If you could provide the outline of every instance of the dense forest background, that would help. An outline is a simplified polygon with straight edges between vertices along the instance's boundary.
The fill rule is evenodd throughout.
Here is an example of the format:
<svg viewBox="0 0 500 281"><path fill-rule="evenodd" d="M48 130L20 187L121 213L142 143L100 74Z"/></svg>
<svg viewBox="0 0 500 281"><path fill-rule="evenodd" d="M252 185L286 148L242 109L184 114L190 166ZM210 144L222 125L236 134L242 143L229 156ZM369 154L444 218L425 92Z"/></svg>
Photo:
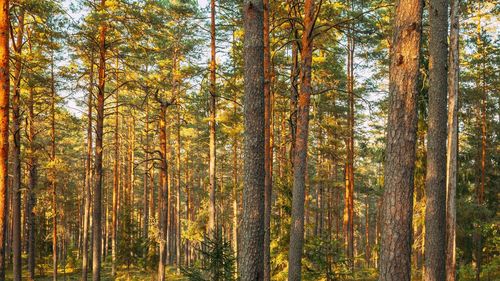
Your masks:
<svg viewBox="0 0 500 281"><path fill-rule="evenodd" d="M162 263L166 264L166 280L235 280L240 268L244 170L244 27L241 1L136 0L12 0L10 4L10 93L9 170L5 215L4 274L9 281L22 271L22 280L85 280L93 275L92 264L99 260L103 279L115 277L121 280L155 280ZM309 129L305 183L304 240L302 260L302 280L375 280L378 275L389 91L389 69L394 0L316 0L312 28L303 21L308 0L269 0L264 33L268 34L265 77L266 93L266 177L269 193L265 193L267 229L266 278L285 281L288 277L294 159L299 89L304 30L313 33ZM496 0L478 1L459 0L459 49L458 150L456 196L456 271L458 280L500 280L499 188L500 184L500 5ZM429 49L429 15L426 4L424 8L417 104L418 114L417 149L414 176L412 274L415 281L423 277L426 197L425 189L429 98Z"/></svg>

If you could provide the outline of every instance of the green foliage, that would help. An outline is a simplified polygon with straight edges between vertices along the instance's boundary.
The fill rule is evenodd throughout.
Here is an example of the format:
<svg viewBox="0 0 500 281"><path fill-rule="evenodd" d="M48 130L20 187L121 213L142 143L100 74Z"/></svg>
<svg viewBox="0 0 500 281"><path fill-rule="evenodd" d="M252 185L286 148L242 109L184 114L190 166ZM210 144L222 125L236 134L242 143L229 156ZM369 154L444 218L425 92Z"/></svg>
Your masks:
<svg viewBox="0 0 500 281"><path fill-rule="evenodd" d="M230 242L224 239L220 233L213 238L206 237L197 250L203 258L195 265L191 267L183 268L182 269L183 274L191 281L227 281L236 280L235 275L235 260Z"/></svg>
<svg viewBox="0 0 500 281"><path fill-rule="evenodd" d="M303 274L304 280L343 280L352 273L350 271L348 267L348 261L344 255L342 242L337 240L332 240L331 238L318 236L319 237L310 237L306 242L304 251L303 270Z"/></svg>

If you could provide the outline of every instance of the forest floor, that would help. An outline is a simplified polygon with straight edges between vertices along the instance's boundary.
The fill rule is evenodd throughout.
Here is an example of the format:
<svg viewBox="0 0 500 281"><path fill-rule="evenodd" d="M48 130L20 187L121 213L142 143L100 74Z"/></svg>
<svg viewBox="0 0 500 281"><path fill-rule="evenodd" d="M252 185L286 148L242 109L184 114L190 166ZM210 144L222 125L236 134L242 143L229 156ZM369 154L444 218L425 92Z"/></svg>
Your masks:
<svg viewBox="0 0 500 281"><path fill-rule="evenodd" d="M145 281L149 280L153 281L157 279L156 272L157 271L145 270L135 267L128 268L119 268L118 270L116 279L113 279L111 275L111 264L105 263L102 268L101 277L101 281L109 281L113 280L120 281ZM81 274L80 270L76 270L72 268L66 268L66 270L59 269L58 276L58 280L65 281L73 281L80 280ZM179 281L186 279L181 276L176 274L175 268L171 267L166 269L166 280ZM50 270L43 270L44 274L42 276L37 268L35 280L44 281L51 281L53 278ZM7 272L6 280L12 280L12 271ZM23 270L23 276L22 280L28 280L27 272ZM91 279L92 272L90 270L88 279Z"/></svg>

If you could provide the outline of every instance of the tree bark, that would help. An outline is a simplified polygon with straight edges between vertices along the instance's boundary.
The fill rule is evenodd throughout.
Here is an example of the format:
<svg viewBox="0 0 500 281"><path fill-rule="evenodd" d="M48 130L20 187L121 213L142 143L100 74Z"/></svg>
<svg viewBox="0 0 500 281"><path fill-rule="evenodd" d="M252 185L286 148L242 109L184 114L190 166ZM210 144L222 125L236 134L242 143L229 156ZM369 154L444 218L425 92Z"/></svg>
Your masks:
<svg viewBox="0 0 500 281"><path fill-rule="evenodd" d="M99 62L98 83L97 106L96 133L95 156L95 177L93 205L93 215L92 219L93 227L93 272L92 281L100 281L101 271L101 244L102 228L101 219L102 200L101 196L102 192L103 168L103 138L104 116L104 109L106 70L106 30L107 28L105 19L100 19L99 32ZM99 10L102 12L106 11L106 0L101 0Z"/></svg>
<svg viewBox="0 0 500 281"><path fill-rule="evenodd" d="M27 247L27 264L29 280L34 280L35 276L35 215L33 211L36 203L36 199L34 190L38 181L38 160L35 153L37 149L35 141L36 140L36 136L34 128L34 118L35 120L33 89L30 89L29 93L28 112L28 122L29 126L27 140L28 138L28 178L28 187L26 205L26 219L27 229L26 233Z"/></svg>
<svg viewBox="0 0 500 281"><path fill-rule="evenodd" d="M51 57L51 138L50 159L52 163L49 179L50 179L52 194L53 226L52 240L53 280L55 281L57 280L58 268L57 270L58 260L57 244L58 242L57 230L58 222L57 194L56 165L56 150L55 127L55 112L56 96L55 89L54 66L54 58L52 52Z"/></svg>
<svg viewBox="0 0 500 281"><path fill-rule="evenodd" d="M269 16L270 14L269 0L263 0L263 25L264 61L264 100L265 106L264 110L265 126L264 130L265 136L265 175L264 198L265 196L264 206L265 210L264 215L264 259L264 281L270 281L271 277L270 260L270 248L271 234L270 236L271 226L272 192L272 174L273 160L271 142L271 116L272 112L271 93L271 61Z"/></svg>
<svg viewBox="0 0 500 281"><path fill-rule="evenodd" d="M348 135L346 143L347 152L347 156L345 176L345 201L343 229L344 231L345 247L349 265L352 271L354 268L354 163L353 165L354 157L354 51L355 47L354 36L351 29L354 26L351 24L347 33L347 84L348 106L348 114L347 119L348 131ZM350 4L352 12L352 1L348 4Z"/></svg>
<svg viewBox="0 0 500 281"><path fill-rule="evenodd" d="M217 187L216 174L216 44L215 0L211 0L211 25L210 29L211 41L210 81L210 92L209 109L210 113L209 126L209 132L210 136L209 145L209 172L210 194L209 217L209 230L209 235L216 234L216 194Z"/></svg>
<svg viewBox="0 0 500 281"><path fill-rule="evenodd" d="M114 153L113 176L113 181L112 204L112 229L111 233L112 263L112 276L116 276L117 241L118 219L119 194L120 176L120 143L119 134L120 130L119 117L119 91L117 87L115 97L115 110L114 115L115 119L114 140ZM119 65L118 58L116 62L115 77L116 87L119 85L118 70Z"/></svg>
<svg viewBox="0 0 500 281"><path fill-rule="evenodd" d="M150 209L149 205L150 195L150 165L149 160L150 162L149 156L150 150L149 127L149 100L146 96L145 106L146 108L145 115L146 115L144 135L145 135L145 149L144 153L145 157L143 183L144 181L143 192L143 226L142 235L145 241L148 241L149 233L149 223ZM149 247L144 248L144 257L147 257L149 251Z"/></svg>
<svg viewBox="0 0 500 281"><path fill-rule="evenodd" d="M297 281L301 280L301 262L303 250L304 236L304 206L306 182L308 142L309 128L309 118L310 96L312 92L311 81L311 75L313 44L313 35L315 20L315 4L314 0L306 0L304 10L305 15L303 23L304 29L302 36L301 63L300 75L301 83L300 93L298 97L297 118L297 124L295 144L295 149L293 161L293 171L292 210L290 234L289 259L289 270L288 281Z"/></svg>
<svg viewBox="0 0 500 281"><path fill-rule="evenodd" d="M22 263L21 254L21 129L20 129L22 118L20 110L21 104L21 85L23 66L22 55L22 51L24 31L24 9L21 5L17 19L18 23L17 30L16 39L13 38L13 48L17 56L15 63L14 76L12 105L13 131L13 158L12 162L13 166L12 215L12 225L13 229L12 236L13 264L13 280L17 281L21 280Z"/></svg>
<svg viewBox="0 0 500 281"><path fill-rule="evenodd" d="M168 173L167 150L166 115L167 107L162 105L161 104L160 113L159 128L160 146L161 166L160 180L161 194L158 196L162 198L161 203L159 220L160 231L159 256L158 281L165 281L165 266L167 254L167 247L168 213L169 204L168 191Z"/></svg>
<svg viewBox="0 0 500 281"><path fill-rule="evenodd" d="M264 110L264 59L263 24L263 0L245 0L243 8L244 18L244 98L244 175L243 198L243 209L241 231L240 274L242 281L260 281L264 279L263 265L264 219L264 203L265 163L264 150L265 136L264 129L265 125Z"/></svg>
<svg viewBox="0 0 500 281"><path fill-rule="evenodd" d="M430 26L429 45L429 67L430 82L429 86L427 156L426 181L425 239L424 252L424 280L429 281L445 280L446 276L445 266L446 254L446 157L447 121L447 102L448 86L447 82L448 36L448 0L431 0L429 8L429 22Z"/></svg>
<svg viewBox="0 0 500 281"><path fill-rule="evenodd" d="M93 142L92 137L93 95L94 73L94 54L92 51L90 58L89 85L88 95L87 128L87 152L85 166L84 208L83 234L82 243L82 280L86 281L88 274L89 252L89 238L90 216L91 199L92 177L92 144Z"/></svg>
<svg viewBox="0 0 500 281"><path fill-rule="evenodd" d="M182 241L181 237L182 233L181 226L181 144L181 109L178 105L176 112L176 209L177 213L176 218L176 261L177 273L180 274L181 264L181 246ZM180 104L180 96L179 85L180 81L178 81L179 64L177 54L177 50L174 51L173 70L174 74L173 85L173 95L178 97L176 98Z"/></svg>
<svg viewBox="0 0 500 281"><path fill-rule="evenodd" d="M459 14L460 0L450 0L450 46L449 51L448 90L448 125L447 148L447 180L446 184L447 188L446 201L446 225L447 229L446 246L446 281L456 281L456 195L457 173L458 137L458 107L459 85Z"/></svg>
<svg viewBox="0 0 500 281"><path fill-rule="evenodd" d="M9 129L9 99L10 89L9 58L9 31L10 27L9 12L9 0L0 0L0 5L1 9L0 14L0 280L5 280L5 245L7 228L6 227L7 223L6 211L8 203L7 204L8 182L8 175Z"/></svg>
<svg viewBox="0 0 500 281"><path fill-rule="evenodd" d="M382 227L379 281L409 281L411 277L411 247L413 196L413 185L416 154L415 148L416 144L417 117L416 104L419 69L422 14L423 1L403 0L397 0L396 6L390 58L391 57L389 84L390 96L387 138L384 190L382 212Z"/></svg>

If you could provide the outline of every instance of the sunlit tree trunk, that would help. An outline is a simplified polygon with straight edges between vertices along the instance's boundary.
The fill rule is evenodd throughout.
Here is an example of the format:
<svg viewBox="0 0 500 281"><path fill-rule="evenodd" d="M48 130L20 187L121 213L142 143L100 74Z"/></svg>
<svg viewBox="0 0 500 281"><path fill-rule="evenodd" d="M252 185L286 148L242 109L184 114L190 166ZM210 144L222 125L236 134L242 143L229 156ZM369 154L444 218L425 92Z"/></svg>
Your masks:
<svg viewBox="0 0 500 281"><path fill-rule="evenodd" d="M116 276L117 243L118 213L119 200L120 168L120 143L119 136L120 132L119 115L119 93L118 84L119 86L118 69L119 66L117 58L116 64L115 75L116 90L115 95L114 122L115 120L114 137L114 153L113 176L113 181L112 204L112 229L111 233L112 263L112 276Z"/></svg>
<svg viewBox="0 0 500 281"><path fill-rule="evenodd" d="M263 0L245 0L243 5L244 25L244 122L244 174L243 197L243 209L241 230L240 272L241 281L261 281L264 277L263 261L264 223L264 193L265 171L264 147L265 139L264 126L265 128L264 107L264 59L263 24Z"/></svg>
<svg viewBox="0 0 500 281"><path fill-rule="evenodd" d="M239 185L238 178L238 153L237 155L238 147L238 143L237 138L235 135L233 146L233 196L232 209L233 213L232 238L233 254L236 259L235 268L235 272L237 276L238 273L238 223L238 183ZM235 109L236 112L236 106Z"/></svg>
<svg viewBox="0 0 500 281"><path fill-rule="evenodd" d="M100 281L101 271L101 256L102 218L102 200L101 196L102 192L103 170L103 138L104 116L104 109L106 70L106 30L107 28L105 19L101 19L99 27L99 63L98 82L97 107L95 157L95 177L93 205L93 219L92 217L93 226L93 281ZM101 0L99 10L102 12L106 11L106 0Z"/></svg>
<svg viewBox="0 0 500 281"><path fill-rule="evenodd" d="M176 262L177 272L180 273L181 261L181 251L182 247L181 242L181 234L182 236L181 227L181 162L181 135L180 131L181 127L181 109L178 105L176 112L176 208L177 212L176 219ZM178 97L177 99L180 104L179 78L178 76L179 68L178 70L179 64L177 56L177 50L175 50L174 53L173 69L174 75L173 85L174 95Z"/></svg>
<svg viewBox="0 0 500 281"><path fill-rule="evenodd" d="M450 35L449 39L450 43L448 63L449 64L448 73L448 125L447 148L447 187L446 224L447 228L446 247L446 281L456 281L456 195L457 173L458 137L458 107L459 85L459 14L460 0L450 0Z"/></svg>
<svg viewBox="0 0 500 281"><path fill-rule="evenodd" d="M91 52L90 60L89 85L87 101L88 110L87 111L87 146L85 168L84 204L83 232L82 245L82 280L86 281L88 274L89 252L89 241L90 213L91 203L92 173L92 136L93 96L94 72L94 54Z"/></svg>
<svg viewBox="0 0 500 281"><path fill-rule="evenodd" d="M56 157L55 120L55 112L56 96L55 89L54 66L54 58L52 52L51 59L51 125L51 138L50 159L52 163L51 166L49 179L50 179L52 195L53 225L52 242L53 276L53 280L56 281L58 272L57 266L58 264L58 247L57 249L58 238L57 232L58 222L57 192L56 165L57 161Z"/></svg>
<svg viewBox="0 0 500 281"><path fill-rule="evenodd" d="M347 84L348 106L348 114L347 118L348 132L348 136L346 141L347 155L345 174L345 193L343 229L346 253L351 270L354 268L354 162L353 164L354 158L354 59L355 43L352 29L353 25L351 24L347 33ZM352 0L350 3L352 11Z"/></svg>
<svg viewBox="0 0 500 281"><path fill-rule="evenodd" d="M301 64L300 74L301 84L298 100L297 115L297 127L295 143L295 149L293 161L293 171L292 210L290 234L289 259L289 270L288 281L297 281L301 280L301 266L304 238L304 206L306 182L308 141L309 131L309 117L310 97L312 92L311 81L311 75L313 44L313 33L315 21L315 0L306 0L304 8L304 18L303 22L304 30L302 35Z"/></svg>
<svg viewBox="0 0 500 281"><path fill-rule="evenodd" d="M211 24L210 31L211 41L210 45L211 49L210 72L210 89L209 109L210 113L209 126L209 132L210 136L209 145L209 172L210 192L209 219L209 232L216 232L216 192L217 188L216 175L216 94L216 43L215 0L211 0L210 8L211 10ZM215 233L210 233L211 235Z"/></svg>
<svg viewBox="0 0 500 281"><path fill-rule="evenodd" d="M20 109L21 105L21 85L23 66L22 53L24 30L24 8L20 7L19 15L17 17L18 24L16 30L15 42L13 37L13 48L17 57L15 61L14 72L14 76L12 106L13 138L13 156L12 163L13 167L12 206L12 239L13 261L13 280L20 281L22 268L21 260L21 127L22 118Z"/></svg>
<svg viewBox="0 0 500 281"><path fill-rule="evenodd" d="M161 167L160 176L160 183L161 191L159 195L162 198L161 201L159 217L160 235L158 275L158 281L165 281L165 266L167 255L167 247L168 211L169 206L168 189L168 174L167 151L166 116L167 107L161 104L160 111L159 129L160 145L160 169Z"/></svg>
<svg viewBox="0 0 500 281"><path fill-rule="evenodd" d="M0 280L5 280L5 244L7 228L6 229L7 219L6 214L8 186L8 162L9 142L8 138L9 130L9 94L10 90L9 59L9 31L10 27L9 14L9 0L0 0L0 5L1 9L0 14Z"/></svg>
<svg viewBox="0 0 500 281"><path fill-rule="evenodd" d="M389 111L387 130L387 145L385 158L384 189L382 212L382 232L381 237L379 281L409 281L411 277L411 248L414 174L416 151L417 112L416 107L417 89L419 69L422 15L422 1L404 0L397 0L396 5L392 41L390 53L391 60L389 78L389 88L390 92Z"/></svg>
<svg viewBox="0 0 500 281"><path fill-rule="evenodd" d="M149 100L146 96L145 107L146 107L145 112L146 117L144 134L145 146L144 156L145 158L144 168L143 187L143 226L142 235L144 240L148 242L149 230L149 218L151 213L150 206L150 172L150 161L149 156L150 150L149 127L149 114L150 116L149 107ZM144 248L144 257L147 257L149 251L149 247Z"/></svg>
<svg viewBox="0 0 500 281"><path fill-rule="evenodd" d="M265 234L264 239L264 280L269 281L271 277L270 260L270 229L272 202L272 158L271 135L271 115L272 111L271 104L271 71L270 38L269 16L270 14L269 0L263 0L263 21L264 63L264 98L265 107L264 111L265 125L264 131L265 135L265 179L264 194L265 200L264 204L265 208L264 219L264 230Z"/></svg>

